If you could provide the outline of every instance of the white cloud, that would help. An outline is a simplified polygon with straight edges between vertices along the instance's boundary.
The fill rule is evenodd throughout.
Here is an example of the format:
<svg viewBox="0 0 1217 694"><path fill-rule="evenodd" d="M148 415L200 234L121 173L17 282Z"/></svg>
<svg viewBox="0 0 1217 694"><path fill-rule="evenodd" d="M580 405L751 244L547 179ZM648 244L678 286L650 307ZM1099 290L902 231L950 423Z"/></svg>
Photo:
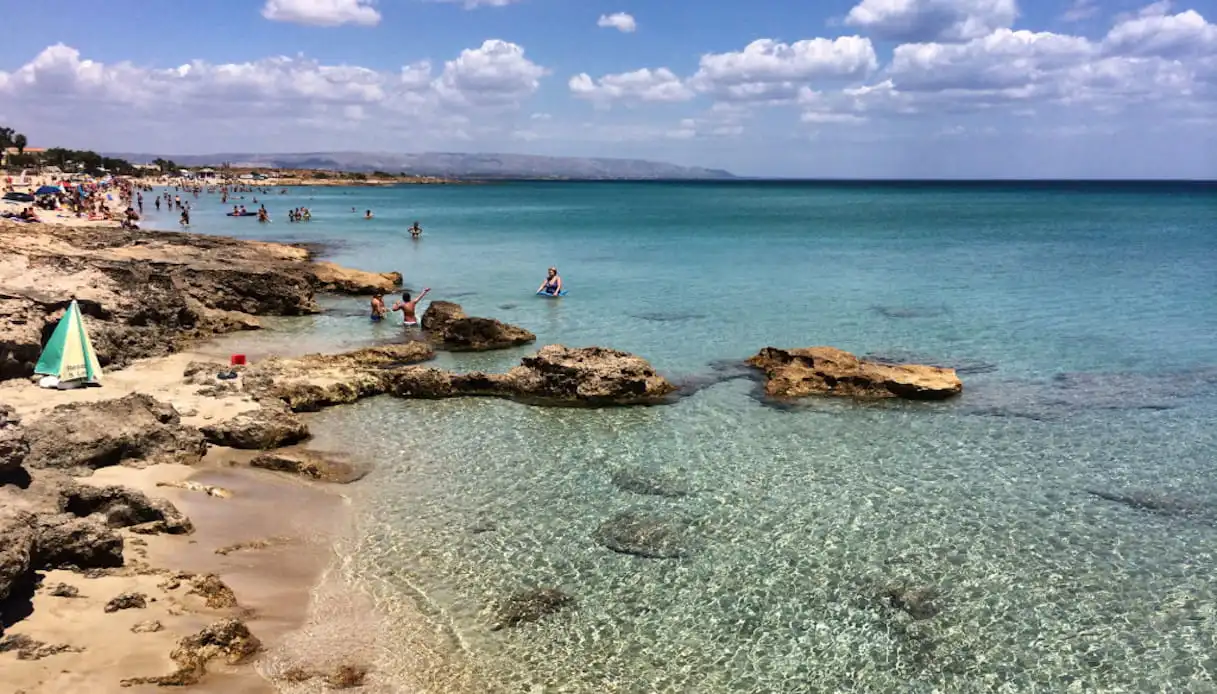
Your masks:
<svg viewBox="0 0 1217 694"><path fill-rule="evenodd" d="M637 30L636 20L632 15L622 12L618 12L610 15L601 15L597 22L597 26L603 28L614 28L623 33L631 33Z"/></svg>
<svg viewBox="0 0 1217 694"><path fill-rule="evenodd" d="M653 70L645 68L625 73L607 75L595 80L585 72L571 78L567 84L575 96L606 106L615 101L674 102L691 100L696 94L687 86L669 69L663 67Z"/></svg>
<svg viewBox="0 0 1217 694"><path fill-rule="evenodd" d="M372 26L379 23L381 15L374 7L374 0L266 0L261 15L268 20L329 27L350 24Z"/></svg>
<svg viewBox="0 0 1217 694"><path fill-rule="evenodd" d="M1111 54L1152 55L1175 58L1204 55L1217 55L1217 25L1207 22L1203 16L1192 9L1175 15L1143 13L1139 16L1119 23L1110 30L1103 42L1104 48ZM1156 11L1158 7L1150 6Z"/></svg>
<svg viewBox="0 0 1217 694"><path fill-rule="evenodd" d="M527 59L521 46L506 41L491 39L484 42L480 48L463 50L457 59L446 62L443 72L434 84L440 94L459 103L490 105L515 103L538 90L540 78L547 74L547 70Z"/></svg>
<svg viewBox="0 0 1217 694"><path fill-rule="evenodd" d="M861 28L881 38L902 41L949 41L966 40L984 36L995 29L1011 27L1018 16L1017 0L863 0L850 10L845 20L847 24Z"/></svg>
<svg viewBox="0 0 1217 694"><path fill-rule="evenodd" d="M295 124L339 134L348 120L360 120L388 132L405 119L418 131L451 129L469 122L495 123L537 91L545 69L527 59L521 46L500 40L486 40L480 47L464 50L436 74L429 61L419 61L395 70L382 71L353 65L328 65L303 57L270 57L250 62L217 64L197 60L172 68L154 69L123 62L110 64L84 59L78 50L62 44L51 45L25 65L11 72L0 72L0 101L11 107L10 118L38 123L44 132L69 132L81 111L93 114L99 126L143 128L150 137L179 137L186 131L202 136L241 121L250 132L289 133Z"/></svg>
<svg viewBox="0 0 1217 694"><path fill-rule="evenodd" d="M759 39L749 44L741 51L703 55L700 60L699 69L689 82L695 89L725 100L746 101L779 101L793 98L802 84L819 79L857 79L878 68L876 53L869 39L856 36L847 36L834 39L818 38L803 40L788 44L769 39Z"/></svg>

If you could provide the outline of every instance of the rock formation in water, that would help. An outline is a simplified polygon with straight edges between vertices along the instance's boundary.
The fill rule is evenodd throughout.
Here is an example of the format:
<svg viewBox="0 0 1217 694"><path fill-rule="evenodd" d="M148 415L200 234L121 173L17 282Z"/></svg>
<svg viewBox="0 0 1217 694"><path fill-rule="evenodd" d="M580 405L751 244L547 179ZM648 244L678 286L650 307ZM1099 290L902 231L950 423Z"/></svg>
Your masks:
<svg viewBox="0 0 1217 694"><path fill-rule="evenodd" d="M688 486L679 480L672 474L666 471L636 466L627 466L619 469L612 474L611 481L618 489L638 494L675 498L689 495L691 491Z"/></svg>
<svg viewBox="0 0 1217 694"><path fill-rule="evenodd" d="M390 291L400 284L400 275L369 273L311 261L308 250L292 246L194 234L91 227L64 227L41 224L16 224L0 220L0 380L30 376L45 342L72 299L76 297L89 329L92 343L103 367L122 367L135 358L167 354L194 338L258 327L257 315L304 315L318 312L314 291L369 294L375 291Z"/></svg>
<svg viewBox="0 0 1217 694"><path fill-rule="evenodd" d="M942 400L962 393L962 384L953 369L929 366L906 364L897 365L867 361L847 352L831 347L814 347L789 350L767 347L748 360L747 364L763 371L766 395L778 398L794 398L815 395L833 395L860 398L900 398L916 400Z"/></svg>
<svg viewBox="0 0 1217 694"><path fill-rule="evenodd" d="M497 606L495 623L491 630L498 630L538 621L565 608L573 603L573 598L560 590L552 588L539 588L525 591L512 595Z"/></svg>
<svg viewBox="0 0 1217 694"><path fill-rule="evenodd" d="M593 534L595 541L603 546L616 552L648 558L668 559L686 556L694 550L694 543L690 532L691 526L687 521L646 511L627 511L618 514L601 524Z"/></svg>
<svg viewBox="0 0 1217 694"><path fill-rule="evenodd" d="M311 480L347 484L363 478L368 472L367 467L343 460L332 454L324 454L301 448L296 450L284 449L265 452L250 460L250 466L254 467L297 475Z"/></svg>
<svg viewBox="0 0 1217 694"><path fill-rule="evenodd" d="M429 340L439 348L448 351L487 351L507 348L535 342L536 336L525 329L493 319L467 316L459 304L445 301L432 301L422 317L421 325Z"/></svg>
<svg viewBox="0 0 1217 694"><path fill-rule="evenodd" d="M258 408L239 413L235 417L204 425L201 430L207 442L220 446L250 450L267 450L297 443L310 437L308 427L283 403L275 401L266 401Z"/></svg>
<svg viewBox="0 0 1217 694"><path fill-rule="evenodd" d="M546 346L506 373L490 374L479 372L455 373L413 365L432 356L431 348L418 342L370 348L337 355L312 355L296 359L270 359L250 366L242 373L242 388L259 400L278 399L295 411L313 411L329 406L353 402L364 397L386 394L407 398L442 398L468 396L504 397L538 404L599 406L659 403L676 388L659 374L644 359L622 352L596 347L575 349L561 346Z"/></svg>
<svg viewBox="0 0 1217 694"><path fill-rule="evenodd" d="M133 394L117 399L60 405L28 421L24 428L29 447L24 466L36 469L56 469L79 474L89 474L95 469L119 464L137 466L165 463L193 464L199 460L206 450L202 434L192 427L185 426L174 408L145 394Z"/></svg>

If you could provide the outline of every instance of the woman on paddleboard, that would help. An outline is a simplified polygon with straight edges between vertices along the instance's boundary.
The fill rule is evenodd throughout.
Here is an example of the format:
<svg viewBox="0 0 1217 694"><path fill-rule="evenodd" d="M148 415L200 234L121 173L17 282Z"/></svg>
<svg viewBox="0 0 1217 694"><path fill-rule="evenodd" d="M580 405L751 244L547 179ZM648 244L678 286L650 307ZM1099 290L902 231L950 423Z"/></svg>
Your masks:
<svg viewBox="0 0 1217 694"><path fill-rule="evenodd" d="M537 290L537 294L546 294L552 296L557 296L561 294L562 290L562 281L557 271L556 267L548 267L547 276L544 282Z"/></svg>

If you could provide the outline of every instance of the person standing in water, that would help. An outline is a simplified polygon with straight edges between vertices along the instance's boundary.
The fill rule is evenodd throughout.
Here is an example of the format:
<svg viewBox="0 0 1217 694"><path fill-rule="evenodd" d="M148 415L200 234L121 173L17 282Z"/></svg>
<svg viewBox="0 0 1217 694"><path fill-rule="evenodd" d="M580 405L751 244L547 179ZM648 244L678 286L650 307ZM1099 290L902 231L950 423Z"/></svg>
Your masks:
<svg viewBox="0 0 1217 694"><path fill-rule="evenodd" d="M370 210L366 210L364 218L369 220L373 218L373 214L371 210L369 209Z"/></svg>
<svg viewBox="0 0 1217 694"><path fill-rule="evenodd" d="M537 290L538 294L546 294L552 296L557 296L561 294L563 284L556 267L548 267L547 276L544 282Z"/></svg>
<svg viewBox="0 0 1217 694"><path fill-rule="evenodd" d="M375 322L380 322L387 314L387 310L384 303L383 294L378 293L373 296L371 303L371 320Z"/></svg>
<svg viewBox="0 0 1217 694"><path fill-rule="evenodd" d="M418 221L415 221L409 229L410 234L413 239L419 239L422 234L422 230L420 225Z"/></svg>
<svg viewBox="0 0 1217 694"><path fill-rule="evenodd" d="M419 302L430 292L430 288L425 288L418 297L412 300L409 292L403 292L401 301L396 302L392 308L393 311L401 311L403 314L403 325L409 327L418 326L419 322L416 316L416 308Z"/></svg>

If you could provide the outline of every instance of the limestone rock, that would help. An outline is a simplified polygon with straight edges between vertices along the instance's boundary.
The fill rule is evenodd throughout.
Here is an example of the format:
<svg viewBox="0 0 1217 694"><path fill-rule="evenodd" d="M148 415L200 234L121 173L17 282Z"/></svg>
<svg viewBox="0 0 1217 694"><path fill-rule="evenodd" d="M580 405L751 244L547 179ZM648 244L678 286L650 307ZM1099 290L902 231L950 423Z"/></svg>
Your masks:
<svg viewBox="0 0 1217 694"><path fill-rule="evenodd" d="M147 605L147 597L145 594L136 592L125 592L108 601L104 608L105 613L112 613L120 610L133 609L144 609Z"/></svg>
<svg viewBox="0 0 1217 694"><path fill-rule="evenodd" d="M422 319L422 327L431 341L442 349L449 351L485 351L508 348L535 342L536 336L527 330L493 319L467 316L459 304L443 301L435 301L430 303Z"/></svg>
<svg viewBox="0 0 1217 694"><path fill-rule="evenodd" d="M208 608L221 609L236 607L238 603L234 592L217 575L209 574L192 576L188 580L192 588L187 593L197 595L203 598Z"/></svg>
<svg viewBox="0 0 1217 694"><path fill-rule="evenodd" d="M130 631L133 633L153 633L161 631L164 628L161 622L157 620L146 620L138 623L132 626Z"/></svg>
<svg viewBox="0 0 1217 694"><path fill-rule="evenodd" d="M230 419L207 424L202 427L202 433L208 442L216 445L249 450L267 450L300 442L309 437L308 427L283 404L270 401L253 410L242 412Z"/></svg>
<svg viewBox="0 0 1217 694"><path fill-rule="evenodd" d="M173 407L144 394L132 394L119 399L60 405L28 422L25 427L30 449L24 464L30 468L50 468L84 474L98 468L119 464L141 466L159 463L196 463L205 452L205 440L196 429L183 425Z"/></svg>
<svg viewBox="0 0 1217 694"><path fill-rule="evenodd" d="M540 588L524 591L511 596L499 605L497 611L497 620L491 630L496 630L536 621L561 610L573 602L573 598L560 590L552 588Z"/></svg>
<svg viewBox="0 0 1217 694"><path fill-rule="evenodd" d="M70 598L74 598L79 597L80 593L77 587L61 582L47 587L47 594L55 597Z"/></svg>
<svg viewBox="0 0 1217 694"><path fill-rule="evenodd" d="M36 542L35 519L31 514L0 507L0 602L8 598L13 588L27 578L32 568Z"/></svg>
<svg viewBox="0 0 1217 694"><path fill-rule="evenodd" d="M388 388L386 377L391 370L434 358L434 350L428 345L419 341L397 344L366 348L338 355L310 355L295 359L268 359L249 367L242 377L246 391L262 399L279 399L295 412L312 412L328 406L351 403L361 398L384 394Z"/></svg>
<svg viewBox="0 0 1217 694"><path fill-rule="evenodd" d="M30 449L23 430L20 425L20 420L11 408L0 402L0 476L11 473L21 466Z"/></svg>
<svg viewBox="0 0 1217 694"><path fill-rule="evenodd" d="M60 510L80 517L101 514L110 528L121 528L159 522L158 528L169 534L188 534L194 531L191 521L168 500L150 498L140 491L116 485L100 487L72 482L60 491Z"/></svg>
<svg viewBox="0 0 1217 694"><path fill-rule="evenodd" d="M261 643L240 620L228 619L211 624L195 634L182 638L170 656L177 666L175 672L164 676L142 677L126 679L120 683L124 686L132 686L140 684L154 684L162 686L187 686L198 682L206 672L207 663L216 658L221 658L230 665L240 664L261 650Z"/></svg>
<svg viewBox="0 0 1217 694"><path fill-rule="evenodd" d="M601 524L593 536L598 543L616 552L648 558L678 558L688 555L693 548L689 524L685 521L645 511L628 511L619 514Z"/></svg>
<svg viewBox="0 0 1217 694"><path fill-rule="evenodd" d="M35 525L36 531L35 549L32 565L42 568L74 567L83 569L117 567L123 565L123 539L96 516L82 518L66 514L37 517Z"/></svg>
<svg viewBox="0 0 1217 694"><path fill-rule="evenodd" d="M675 386L658 374L645 359L625 352L599 347L573 348L557 345L542 347L535 355L522 359L521 365L510 370L507 377L513 390L522 395L542 398L547 400L592 404L611 404L620 405L653 403L676 390Z"/></svg>
<svg viewBox="0 0 1217 694"><path fill-rule="evenodd" d="M79 652L84 649L66 644L48 644L34 639L28 636L20 634L13 634L0 639L0 653L9 652L16 652L18 660L37 660L66 652Z"/></svg>
<svg viewBox="0 0 1217 694"><path fill-rule="evenodd" d="M356 481L364 477L368 471L366 467L338 459L331 454L324 454L302 449L289 450L282 449L263 453L250 461L250 465L254 467L288 473L314 480L344 484Z"/></svg>
<svg viewBox="0 0 1217 694"><path fill-rule="evenodd" d="M748 364L764 372L766 394L772 397L790 398L814 395L834 395L861 398L901 398L917 400L942 400L962 393L962 384L954 369L910 364L897 365L863 360L850 353L831 347L814 347L789 350L767 347L748 360Z"/></svg>

